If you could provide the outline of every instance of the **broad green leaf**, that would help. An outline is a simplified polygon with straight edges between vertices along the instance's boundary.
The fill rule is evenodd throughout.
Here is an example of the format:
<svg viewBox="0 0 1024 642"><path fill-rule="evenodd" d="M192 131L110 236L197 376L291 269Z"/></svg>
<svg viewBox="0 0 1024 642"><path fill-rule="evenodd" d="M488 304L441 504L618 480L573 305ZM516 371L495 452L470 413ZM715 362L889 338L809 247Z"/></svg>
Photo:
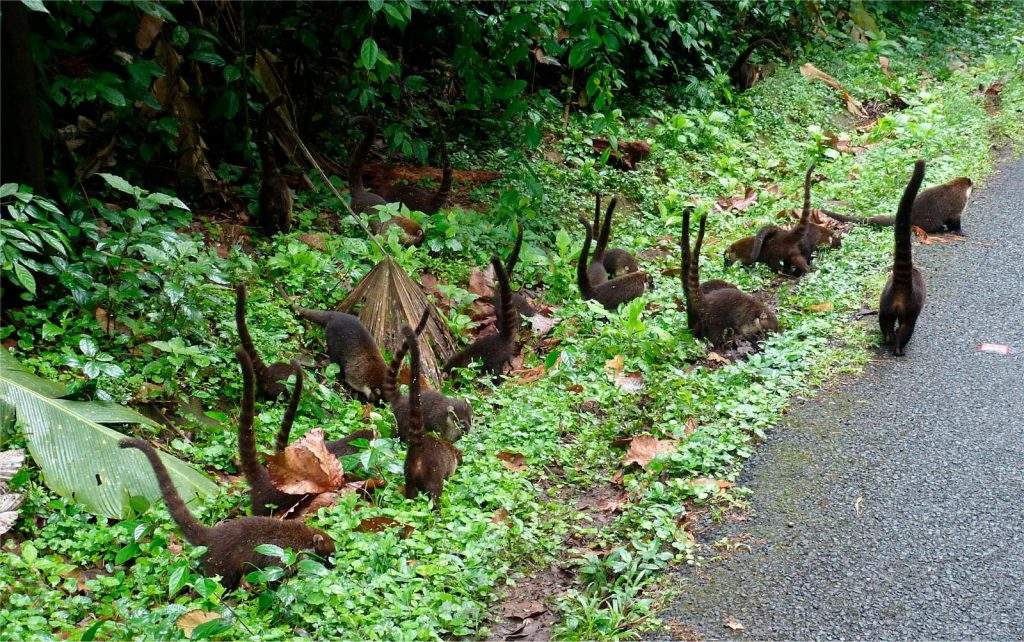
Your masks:
<svg viewBox="0 0 1024 642"><path fill-rule="evenodd" d="M130 409L108 404L64 400L58 398L67 392L63 387L31 374L5 348L0 350L0 400L13 406L26 435L29 453L42 472L45 483L54 492L78 501L95 514L108 517L122 517L129 495L140 495L154 502L162 498L149 463L140 452L119 448L118 443L124 436L103 423L150 423L145 418ZM163 454L162 458L186 503L198 495L216 492L216 485L200 473L176 458Z"/></svg>
<svg viewBox="0 0 1024 642"><path fill-rule="evenodd" d="M140 192L139 188L134 187L124 179L115 175L107 173L97 173L112 187L118 190L135 196L139 196Z"/></svg>
<svg viewBox="0 0 1024 642"><path fill-rule="evenodd" d="M361 48L360 57L360 62L361 66L368 70L374 69L379 56L379 49L377 44L371 37L364 40Z"/></svg>
<svg viewBox="0 0 1024 642"><path fill-rule="evenodd" d="M33 11L45 13L49 13L47 9L46 9L42 0L21 0L23 5Z"/></svg>
<svg viewBox="0 0 1024 642"><path fill-rule="evenodd" d="M17 192L18 187L18 183L6 183L0 186L0 198L6 197L11 195Z"/></svg>
<svg viewBox="0 0 1024 642"><path fill-rule="evenodd" d="M20 262L14 262L14 271L18 280L25 289L34 297L36 293L36 285L34 277L28 269Z"/></svg>

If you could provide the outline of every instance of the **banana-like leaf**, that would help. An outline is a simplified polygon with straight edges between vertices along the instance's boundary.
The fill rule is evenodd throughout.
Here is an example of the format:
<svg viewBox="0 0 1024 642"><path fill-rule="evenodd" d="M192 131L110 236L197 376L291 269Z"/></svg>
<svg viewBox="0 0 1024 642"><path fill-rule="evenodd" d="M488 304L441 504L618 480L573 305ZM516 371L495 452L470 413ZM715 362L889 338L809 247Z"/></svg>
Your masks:
<svg viewBox="0 0 1024 642"><path fill-rule="evenodd" d="M146 459L137 451L120 449L117 442L125 436L102 423L151 423L149 419L131 409L119 405L59 399L66 391L64 387L31 374L4 348L0 348L0 400L14 407L26 435L29 453L42 472L45 483L54 492L78 501L94 514L110 517L122 517L129 496L143 496L152 501L159 500L160 494L155 477ZM196 496L216 492L216 485L202 474L175 457L161 454L182 497L187 502Z"/></svg>

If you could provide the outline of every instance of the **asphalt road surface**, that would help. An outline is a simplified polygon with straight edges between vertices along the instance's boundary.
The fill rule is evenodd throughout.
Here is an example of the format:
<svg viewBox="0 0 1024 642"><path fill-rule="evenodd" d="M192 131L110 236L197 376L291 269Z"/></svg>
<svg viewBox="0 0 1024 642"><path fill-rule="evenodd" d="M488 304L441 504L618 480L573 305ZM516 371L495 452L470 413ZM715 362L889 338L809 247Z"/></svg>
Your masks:
<svg viewBox="0 0 1024 642"><path fill-rule="evenodd" d="M750 520L713 528L706 539L728 538L742 545L714 561L680 572L681 598L662 615L672 636L716 639L1024 639L1024 159L1009 160L973 194L964 217L965 241L914 247L914 260L928 282L928 299L904 358L880 356L862 377L796 406L749 463L741 481L754 491ZM979 343L1007 344L1014 352L1005 355L978 352Z"/></svg>

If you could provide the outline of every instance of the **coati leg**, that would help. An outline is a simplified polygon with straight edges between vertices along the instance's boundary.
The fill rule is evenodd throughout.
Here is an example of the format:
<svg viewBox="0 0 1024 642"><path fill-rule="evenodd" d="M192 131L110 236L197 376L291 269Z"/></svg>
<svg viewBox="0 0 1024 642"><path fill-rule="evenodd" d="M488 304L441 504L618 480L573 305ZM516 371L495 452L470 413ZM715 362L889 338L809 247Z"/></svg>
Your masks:
<svg viewBox="0 0 1024 642"><path fill-rule="evenodd" d="M895 333L896 315L886 312L880 310L878 317L883 340L886 345L892 345L895 340Z"/></svg>
<svg viewBox="0 0 1024 642"><path fill-rule="evenodd" d="M905 347L912 336L916 325L917 315L913 314L900 322L899 327L895 330L894 345L894 356L905 356Z"/></svg>

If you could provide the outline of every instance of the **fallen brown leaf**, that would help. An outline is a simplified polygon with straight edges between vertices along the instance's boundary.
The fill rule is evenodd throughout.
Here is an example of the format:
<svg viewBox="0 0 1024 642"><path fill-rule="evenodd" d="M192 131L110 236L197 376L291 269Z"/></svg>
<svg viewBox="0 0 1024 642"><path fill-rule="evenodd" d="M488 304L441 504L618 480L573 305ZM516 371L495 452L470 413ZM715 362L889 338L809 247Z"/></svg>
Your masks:
<svg viewBox="0 0 1024 642"><path fill-rule="evenodd" d="M836 134L832 132L825 132L824 136L829 145L834 149L840 152L855 155L868 150L867 146L852 145L849 134L845 133Z"/></svg>
<svg viewBox="0 0 1024 642"><path fill-rule="evenodd" d="M834 78L828 74L820 70L811 63L805 63L800 69L800 73L807 78L820 80L834 89L839 92L846 105L847 110L852 114L862 118L867 118L867 114L858 100L852 96L846 88Z"/></svg>
<svg viewBox="0 0 1024 642"><path fill-rule="evenodd" d="M733 483L727 480L718 479L707 477L701 477L691 480L691 483L695 485L714 487L719 490L723 490L734 487Z"/></svg>
<svg viewBox="0 0 1024 642"><path fill-rule="evenodd" d="M627 466L634 463L644 468L658 455L675 451L677 443L675 440L659 440L658 438L648 435L641 435L632 439L628 450L625 455L623 465Z"/></svg>
<svg viewBox="0 0 1024 642"><path fill-rule="evenodd" d="M733 210L737 212L741 212L745 211L754 205L757 201L757 193L753 188L749 187L745 189L744 194L720 199L716 201L715 210L722 212Z"/></svg>
<svg viewBox="0 0 1024 642"><path fill-rule="evenodd" d="M510 374L516 384L521 384L529 383L541 379L547 371L543 363L533 368L523 370L513 371Z"/></svg>
<svg viewBox="0 0 1024 642"><path fill-rule="evenodd" d="M688 437L695 433L698 427L696 419L694 417L690 417L687 421L684 430L684 435Z"/></svg>
<svg viewBox="0 0 1024 642"><path fill-rule="evenodd" d="M642 373L636 372L616 375L613 382L618 388L628 393L636 393L640 391L644 388L644 379Z"/></svg>
<svg viewBox="0 0 1024 642"><path fill-rule="evenodd" d="M726 364L730 363L729 359L714 351L710 351L706 357L708 361L717 362L717 363Z"/></svg>
<svg viewBox="0 0 1024 642"><path fill-rule="evenodd" d="M884 74L888 77L892 76L890 69L890 59L884 56L880 56L878 59L881 68Z"/></svg>
<svg viewBox="0 0 1024 642"><path fill-rule="evenodd" d="M499 508L493 513L490 521L495 524L498 524L507 522L509 517L509 513L507 509L503 508Z"/></svg>
<svg viewBox="0 0 1024 642"><path fill-rule="evenodd" d="M135 37L135 43L138 49L143 52L149 49L156 37L160 34L164 21L163 19L146 13L142 13Z"/></svg>
<svg viewBox="0 0 1024 642"><path fill-rule="evenodd" d="M176 622L177 627L184 633L186 637L191 637L194 629L203 624L210 621L221 618L220 613L198 610L194 610L181 615Z"/></svg>
<svg viewBox="0 0 1024 642"><path fill-rule="evenodd" d="M914 234L918 239L920 243L924 245L928 245L932 244L931 238L927 232L922 228L918 226L912 226L912 230Z"/></svg>
<svg viewBox="0 0 1024 642"><path fill-rule="evenodd" d="M811 312L821 313L828 312L832 311L834 307L832 302L828 301L808 306L807 310Z"/></svg>
<svg viewBox="0 0 1024 642"><path fill-rule="evenodd" d="M746 627L734 618L728 617L723 623L724 626L734 631L744 631Z"/></svg>
<svg viewBox="0 0 1024 642"><path fill-rule="evenodd" d="M507 451L500 451L496 456L509 471L518 472L526 469L526 459L524 454Z"/></svg>
<svg viewBox="0 0 1024 642"><path fill-rule="evenodd" d="M337 458L327 450L322 429L314 429L279 453L267 457L267 469L276 488L290 494L322 493L337 490L343 485L344 481L341 465Z"/></svg>
<svg viewBox="0 0 1024 642"><path fill-rule="evenodd" d="M628 494L625 490L612 497L609 497L597 503L594 507L597 511L614 513L617 512L621 512L623 506L628 500Z"/></svg>
<svg viewBox="0 0 1024 642"><path fill-rule="evenodd" d="M541 337L547 334L555 327L559 324L560 320L555 318L548 317L541 314L536 314L530 318L531 327L535 335Z"/></svg>

